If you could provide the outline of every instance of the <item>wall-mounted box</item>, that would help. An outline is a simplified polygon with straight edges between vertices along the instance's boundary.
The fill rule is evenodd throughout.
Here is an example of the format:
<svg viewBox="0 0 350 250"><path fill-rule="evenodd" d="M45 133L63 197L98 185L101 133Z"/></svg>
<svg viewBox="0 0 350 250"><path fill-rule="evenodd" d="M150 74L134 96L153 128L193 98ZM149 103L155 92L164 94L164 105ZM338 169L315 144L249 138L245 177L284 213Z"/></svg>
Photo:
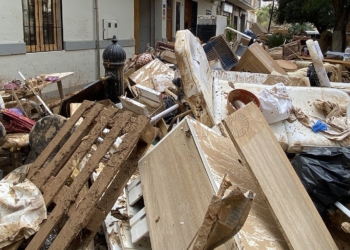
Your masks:
<svg viewBox="0 0 350 250"><path fill-rule="evenodd" d="M118 39L118 21L115 19L103 19L103 39L105 40L114 38L113 37L115 34Z"/></svg>

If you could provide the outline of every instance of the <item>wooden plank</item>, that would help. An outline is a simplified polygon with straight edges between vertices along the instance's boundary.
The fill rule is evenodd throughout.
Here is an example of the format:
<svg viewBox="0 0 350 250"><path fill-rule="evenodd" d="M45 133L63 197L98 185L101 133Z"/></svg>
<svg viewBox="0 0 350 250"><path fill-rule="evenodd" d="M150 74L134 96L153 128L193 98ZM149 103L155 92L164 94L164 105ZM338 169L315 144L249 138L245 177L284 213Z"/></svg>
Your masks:
<svg viewBox="0 0 350 250"><path fill-rule="evenodd" d="M142 195L142 191L140 177L138 177L138 178L134 180L134 182L127 186L127 190L126 195L128 200L128 204L131 206L133 206L137 201L141 199Z"/></svg>
<svg viewBox="0 0 350 250"><path fill-rule="evenodd" d="M89 231L89 234L85 234L82 238L81 245L84 246L92 240L106 215L109 213L117 201L128 181L137 168L139 159L141 158L148 147L146 143L139 141L139 142L133 150L133 151L128 158L123 164L120 169L120 170L112 182L102 198L98 203L94 211L94 215L85 228Z"/></svg>
<svg viewBox="0 0 350 250"><path fill-rule="evenodd" d="M143 208L135 215L130 219L131 233L132 243L136 243L142 239L143 237L147 236L149 232L146 216L146 212L145 208Z"/></svg>
<svg viewBox="0 0 350 250"><path fill-rule="evenodd" d="M132 243L131 236L131 229L127 222L124 222L120 221L122 222L118 222L118 231L121 242L122 249L125 250L147 250L154 249L152 245L151 247L151 243L148 238L146 238L136 244Z"/></svg>
<svg viewBox="0 0 350 250"><path fill-rule="evenodd" d="M206 159L203 162L214 190L218 191L222 177L227 173L229 178L233 184L237 186L244 192L251 190L255 195L253 205L246 221L239 233L235 236L237 239L246 250L254 249L258 250L265 249L267 250L272 249L289 249L279 228L268 207L261 191L254 182L248 169L240 163L241 159L238 153L230 139L222 136L202 124L191 118L187 117L190 130L202 159ZM232 192L233 187L227 189Z"/></svg>
<svg viewBox="0 0 350 250"><path fill-rule="evenodd" d="M47 150L43 151L33 164L29 171L27 178L31 180L32 180L33 176L37 174L40 169L41 169L48 158L54 149L56 145L60 145L65 135L72 129L75 124L84 113L89 110L94 103L89 101L84 101L80 108L77 111L65 124L59 131L55 137L49 144L47 147L51 150Z"/></svg>
<svg viewBox="0 0 350 250"><path fill-rule="evenodd" d="M139 116L133 119L133 123L123 129L126 135L125 138L116 151L107 163L106 166L100 174L99 178L94 182L88 192L87 199L82 200L82 201L63 227L59 234L51 246L51 250L57 249L58 250L67 248L72 241L77 236L80 231L82 226L85 227L93 215L95 205L98 203L103 193L106 191L109 184L114 178L118 181L122 182L122 176L115 176L123 163L127 158L131 152L133 148L131 145L135 145L149 121L150 120L143 116Z"/></svg>
<svg viewBox="0 0 350 250"><path fill-rule="evenodd" d="M282 149L276 139L260 110L254 104L250 104L245 107L235 112L226 118L223 123L227 130L231 139L240 155L243 163L251 172L254 179L261 190L288 244L291 249L338 249L334 242L310 198Z"/></svg>
<svg viewBox="0 0 350 250"><path fill-rule="evenodd" d="M340 64L345 67L350 67L350 62L338 60L324 58L324 59L321 61L330 63L335 64ZM312 58L310 57L300 56L301 59L308 60L312 60Z"/></svg>
<svg viewBox="0 0 350 250"><path fill-rule="evenodd" d="M27 249L30 250L30 249L35 250L39 248L52 230L57 224L70 207L71 203L75 201L74 197L76 197L84 186L94 170L108 150L112 145L121 132L123 128L127 123L131 117L132 113L130 112L119 112L117 115L115 124L110 131L96 151L94 153L78 176L74 181L70 187L63 186L59 193L55 197L54 201L56 204L56 206L48 218L43 224L38 232L28 246ZM76 211L77 206L73 207ZM87 244L89 244L90 240Z"/></svg>
<svg viewBox="0 0 350 250"><path fill-rule="evenodd" d="M141 96L151 100L154 102L158 103L162 103L163 99L162 101L161 93L154 90L146 87L139 84L136 84L135 87L137 91L138 96L141 97Z"/></svg>
<svg viewBox="0 0 350 250"><path fill-rule="evenodd" d="M72 173L74 168L78 163L78 165L87 152L91 149L91 147L99 136L107 124L109 118L114 117L111 119L115 120L118 119L116 115L119 109L111 108L107 109L109 110L104 110L99 117L99 122L95 124L95 125L90 132L87 138L82 141L79 146L75 151L70 157L62 169L54 179L48 182L44 185L42 189L45 202L48 207L53 198L65 183L65 182ZM51 188L54 186L56 188Z"/></svg>
<svg viewBox="0 0 350 250"><path fill-rule="evenodd" d="M95 104L86 116L83 122L75 129L74 133L70 136L68 140L46 167L32 178L32 182L40 189L50 177L51 175L55 175L59 172L71 155L76 149L79 145L82 138L88 134L91 128L95 124L95 119L100 113L104 108L104 106L99 104ZM53 140L59 136L57 135ZM49 145L45 150L48 149ZM60 132L62 127L59 132Z"/></svg>
<svg viewBox="0 0 350 250"><path fill-rule="evenodd" d="M127 97L121 96L120 95L120 100L123 106L123 108L127 109L134 112L134 113L142 115L149 116L148 109L147 111L147 106L134 100Z"/></svg>
<svg viewBox="0 0 350 250"><path fill-rule="evenodd" d="M188 134L189 128L185 120L184 120L164 138L144 157L139 161L139 168L148 224L152 245L152 249L156 250L169 249L187 249L187 248L201 225L208 206L214 193L214 191L192 137ZM221 246L217 249L231 249L233 242L231 239L225 246Z"/></svg>

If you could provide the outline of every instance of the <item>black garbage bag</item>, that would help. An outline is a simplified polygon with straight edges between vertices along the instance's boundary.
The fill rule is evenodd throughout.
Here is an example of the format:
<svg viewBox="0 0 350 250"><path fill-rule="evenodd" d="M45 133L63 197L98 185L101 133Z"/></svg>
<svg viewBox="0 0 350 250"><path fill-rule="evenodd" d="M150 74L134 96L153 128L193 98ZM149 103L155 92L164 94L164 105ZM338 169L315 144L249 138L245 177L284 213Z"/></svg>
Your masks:
<svg viewBox="0 0 350 250"><path fill-rule="evenodd" d="M163 98L164 103L165 105L165 109L168 109L176 104L174 100L171 98L167 96ZM166 124L170 124L172 119L175 117L176 111L177 110L173 111L168 114L164 117L163 118L166 123Z"/></svg>
<svg viewBox="0 0 350 250"><path fill-rule="evenodd" d="M298 155L294 157L291 163L307 191L320 214L324 215L329 207L333 204L338 201L346 203L350 203L350 148L317 148Z"/></svg>

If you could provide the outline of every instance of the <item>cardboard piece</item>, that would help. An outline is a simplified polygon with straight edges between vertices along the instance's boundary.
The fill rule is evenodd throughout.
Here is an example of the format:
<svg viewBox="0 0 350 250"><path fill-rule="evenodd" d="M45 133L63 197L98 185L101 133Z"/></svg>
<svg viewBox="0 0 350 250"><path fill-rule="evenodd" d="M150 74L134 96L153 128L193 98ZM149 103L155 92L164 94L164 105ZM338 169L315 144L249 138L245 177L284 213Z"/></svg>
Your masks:
<svg viewBox="0 0 350 250"><path fill-rule="evenodd" d="M267 33L267 30L259 23L254 23L250 29L255 35L259 35L263 33Z"/></svg>
<svg viewBox="0 0 350 250"><path fill-rule="evenodd" d="M233 69L233 71L237 71L255 73L261 73L270 74L275 71L283 75L287 75L287 74L260 45L255 43L250 46L247 49L236 66Z"/></svg>
<svg viewBox="0 0 350 250"><path fill-rule="evenodd" d="M161 53L161 59L173 64L177 64L177 62L176 57L174 52L167 50L165 50L165 51Z"/></svg>
<svg viewBox="0 0 350 250"><path fill-rule="evenodd" d="M152 77L156 75L163 75L168 76L171 78L175 77L174 76L174 70L171 69L158 59L157 58L152 61L133 73L129 76L129 78L131 85L134 85L139 84L149 88L154 89L154 86L152 81Z"/></svg>

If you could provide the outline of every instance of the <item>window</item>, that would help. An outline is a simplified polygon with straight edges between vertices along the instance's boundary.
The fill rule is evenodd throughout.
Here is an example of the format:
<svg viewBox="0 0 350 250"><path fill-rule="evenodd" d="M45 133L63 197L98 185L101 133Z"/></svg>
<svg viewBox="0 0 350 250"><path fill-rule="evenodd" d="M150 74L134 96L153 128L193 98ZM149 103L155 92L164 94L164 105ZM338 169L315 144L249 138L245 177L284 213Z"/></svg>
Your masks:
<svg viewBox="0 0 350 250"><path fill-rule="evenodd" d="M26 44L26 52L34 52L53 51L62 49L62 38L61 5L61 0L22 0L23 8L24 41Z"/></svg>

